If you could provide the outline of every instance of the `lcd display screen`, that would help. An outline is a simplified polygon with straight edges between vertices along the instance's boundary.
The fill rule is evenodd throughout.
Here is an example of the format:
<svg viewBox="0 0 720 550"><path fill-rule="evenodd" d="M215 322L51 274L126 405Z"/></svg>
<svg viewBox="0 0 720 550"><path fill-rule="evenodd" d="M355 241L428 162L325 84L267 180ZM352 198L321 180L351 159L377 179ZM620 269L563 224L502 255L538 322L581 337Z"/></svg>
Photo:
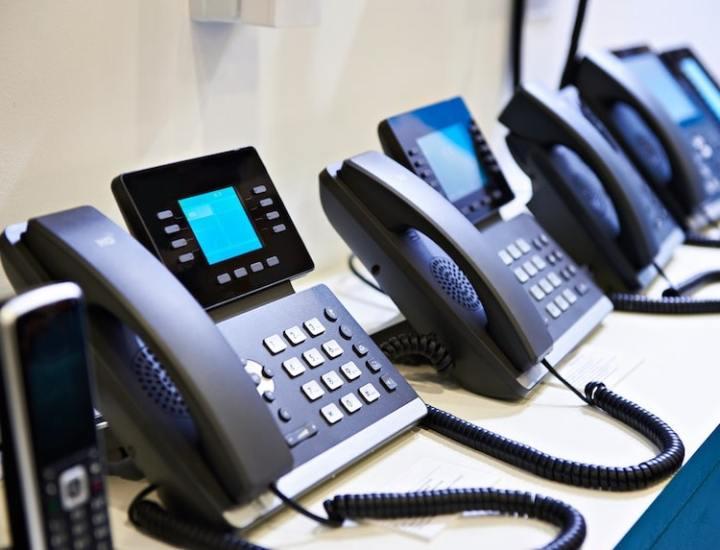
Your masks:
<svg viewBox="0 0 720 550"><path fill-rule="evenodd" d="M664 107L674 122L680 125L685 125L694 121L701 117L701 113L657 56L651 53L645 53L624 58L624 62L651 92Z"/></svg>
<svg viewBox="0 0 720 550"><path fill-rule="evenodd" d="M26 314L18 320L18 345L21 361L24 366L24 376L29 412L32 428L32 439L39 468L51 464L73 452L93 445L95 441L95 426L82 321L77 303L68 301L58 304L52 308L46 308Z"/></svg>
<svg viewBox="0 0 720 550"><path fill-rule="evenodd" d="M439 184L444 191L448 199L452 202L484 187L487 181L487 175L478 162L471 137L465 125L458 123L426 135L416 140L419 146L436 176Z"/></svg>
<svg viewBox="0 0 720 550"><path fill-rule="evenodd" d="M680 63L680 69L697 91L718 120L720 120L720 91L713 81L696 60L687 56Z"/></svg>
<svg viewBox="0 0 720 550"><path fill-rule="evenodd" d="M181 208L188 221L202 251L210 265L262 248L262 244L234 188L229 186L217 190L185 198L178 201Z"/></svg>

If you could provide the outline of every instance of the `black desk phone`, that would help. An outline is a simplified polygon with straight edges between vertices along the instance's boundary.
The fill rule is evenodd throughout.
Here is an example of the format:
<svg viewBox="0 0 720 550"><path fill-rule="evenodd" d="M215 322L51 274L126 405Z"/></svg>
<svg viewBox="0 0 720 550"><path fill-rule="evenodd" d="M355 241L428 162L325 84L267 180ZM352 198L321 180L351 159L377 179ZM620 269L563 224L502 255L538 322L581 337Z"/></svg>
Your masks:
<svg viewBox="0 0 720 550"><path fill-rule="evenodd" d="M610 131L685 231L694 231L720 219L720 128L711 110L689 92L690 85L681 83L663 60L645 45L611 52L594 52L587 55L580 61L574 83L586 104ZM701 68L695 68L690 74L708 76ZM717 95L717 86L712 89Z"/></svg>
<svg viewBox="0 0 720 550"><path fill-rule="evenodd" d="M477 393L505 399L519 399L533 389L547 372L541 361L556 364L594 329L613 307L589 277L530 215L524 214L503 222L497 210L514 196L461 99L456 98L386 120L379 127L384 148L418 173L419 177L381 153L368 152L327 168L321 175L321 201L331 223L379 282L417 333L432 333L452 351L455 376L464 387Z"/></svg>
<svg viewBox="0 0 720 550"><path fill-rule="evenodd" d="M295 294L288 280L312 268L312 261L255 149L242 149L122 175L111 186L129 226L143 246L94 208L82 207L35 218L5 230L0 248L3 264L16 289L43 280L71 279L83 287L89 303L92 348L95 356L101 409L112 430L138 468L159 488L161 498L172 511L210 523L246 526L276 509L281 501L266 491L272 482L286 495L299 495L413 425L426 414L426 406L327 287L318 286Z"/></svg>
<svg viewBox="0 0 720 550"><path fill-rule="evenodd" d="M560 91L552 91L531 84L517 89L500 116L500 120L509 130L506 140L515 159L532 180L533 194L528 206L544 227L581 263L588 265L605 291L635 291L646 287L670 259L675 248L683 242L684 235L671 216L602 124L584 105L573 87L569 86Z"/></svg>

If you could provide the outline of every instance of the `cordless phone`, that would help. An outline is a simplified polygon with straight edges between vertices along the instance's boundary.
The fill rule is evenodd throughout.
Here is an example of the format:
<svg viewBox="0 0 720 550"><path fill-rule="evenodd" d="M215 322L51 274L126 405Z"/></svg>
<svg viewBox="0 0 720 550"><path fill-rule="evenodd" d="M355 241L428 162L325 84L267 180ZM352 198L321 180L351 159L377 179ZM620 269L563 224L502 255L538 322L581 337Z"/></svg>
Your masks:
<svg viewBox="0 0 720 550"><path fill-rule="evenodd" d="M81 291L76 284L59 283L35 288L6 301L0 307L0 347L1 359L0 394L3 443L3 468L13 547L56 550L75 548L109 550L112 546L103 475L100 445L96 431L93 406L93 381L86 348L86 331Z"/></svg>

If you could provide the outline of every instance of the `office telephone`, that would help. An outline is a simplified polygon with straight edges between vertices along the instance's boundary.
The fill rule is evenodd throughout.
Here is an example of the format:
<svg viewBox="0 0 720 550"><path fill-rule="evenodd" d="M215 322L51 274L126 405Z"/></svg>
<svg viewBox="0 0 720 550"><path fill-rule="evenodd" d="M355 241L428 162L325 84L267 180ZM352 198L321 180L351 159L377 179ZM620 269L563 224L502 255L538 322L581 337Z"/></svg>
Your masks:
<svg viewBox="0 0 720 550"><path fill-rule="evenodd" d="M609 130L680 225L695 238L695 232L720 218L720 161L713 154L713 146L720 143L720 130L710 114L684 89L658 55L644 46L609 52L593 52L585 56L578 65L573 82L585 103ZM717 242L701 238L691 239L690 244L717 246Z"/></svg>

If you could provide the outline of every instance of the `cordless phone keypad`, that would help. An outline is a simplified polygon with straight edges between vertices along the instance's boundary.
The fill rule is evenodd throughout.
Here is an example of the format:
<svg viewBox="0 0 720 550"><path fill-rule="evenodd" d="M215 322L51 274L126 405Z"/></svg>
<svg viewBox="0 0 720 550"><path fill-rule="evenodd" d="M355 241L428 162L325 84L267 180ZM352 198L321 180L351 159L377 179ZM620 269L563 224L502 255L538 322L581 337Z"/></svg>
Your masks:
<svg viewBox="0 0 720 550"><path fill-rule="evenodd" d="M102 470L97 450L91 449L74 460L74 464L56 468L46 468L42 473L42 487L47 499L46 509L48 536L48 548L52 550L110 550L112 546Z"/></svg>
<svg viewBox="0 0 720 550"><path fill-rule="evenodd" d="M416 397L414 392L361 327L357 324L327 288L319 286L256 310L259 321L246 323L258 340L254 347L245 339L249 352L238 349L238 354L249 359L254 351L253 361L270 368L275 374L272 380L273 400L267 402L293 454L298 453L300 461L311 458L320 447L329 447L380 420L388 414ZM312 307L287 307L282 304L284 300L310 303ZM248 369L250 376L256 375L266 384L265 378L259 368ZM246 327L237 326L237 333L247 337ZM277 309L274 313L265 310L271 306ZM231 343L235 340L226 334Z"/></svg>

